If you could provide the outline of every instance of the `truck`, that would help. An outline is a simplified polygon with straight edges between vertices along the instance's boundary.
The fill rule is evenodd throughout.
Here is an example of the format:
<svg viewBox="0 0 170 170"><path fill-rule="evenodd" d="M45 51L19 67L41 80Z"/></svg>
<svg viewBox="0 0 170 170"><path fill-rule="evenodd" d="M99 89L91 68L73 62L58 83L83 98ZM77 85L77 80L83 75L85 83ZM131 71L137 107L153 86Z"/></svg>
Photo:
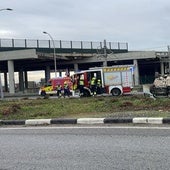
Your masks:
<svg viewBox="0 0 170 170"><path fill-rule="evenodd" d="M150 92L154 97L158 97L162 96L166 97L170 97L170 74L162 75L161 75L157 73L156 74L155 79L153 83L150 87Z"/></svg>
<svg viewBox="0 0 170 170"><path fill-rule="evenodd" d="M39 95L43 96L50 95L50 96L58 94L57 93L57 88L56 90L57 85L61 85L63 90L64 86L65 81L66 82L68 83L71 94L72 94L73 90L73 85L72 81L70 77L58 77L56 78L52 78L48 80L48 83L41 87L39 91Z"/></svg>
<svg viewBox="0 0 170 170"><path fill-rule="evenodd" d="M73 84L73 88L76 92L77 91L79 90L79 86L80 78L84 80L84 88L82 97L83 96L90 96L92 95L92 91L90 83L92 77L96 77L96 79L100 79L101 81L102 94L103 93L111 94L114 96L119 96L123 94L130 93L133 87L134 83L133 73L134 71L134 65L116 65L118 66L99 67L90 68L89 70L85 70L78 72L77 72L72 76Z"/></svg>

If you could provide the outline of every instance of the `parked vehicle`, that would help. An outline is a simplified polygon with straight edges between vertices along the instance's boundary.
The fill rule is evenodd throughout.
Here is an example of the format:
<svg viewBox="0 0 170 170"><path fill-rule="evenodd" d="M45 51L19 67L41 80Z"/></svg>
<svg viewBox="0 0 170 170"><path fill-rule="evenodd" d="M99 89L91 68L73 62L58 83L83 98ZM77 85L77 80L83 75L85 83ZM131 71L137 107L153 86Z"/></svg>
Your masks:
<svg viewBox="0 0 170 170"><path fill-rule="evenodd" d="M112 94L114 96L119 96L119 95L131 92L131 91L133 87L133 74L134 66L132 65L117 65L119 66L105 67L100 67L90 68L89 70L85 70L80 72L78 72L73 75L73 89L75 90L79 90L80 82L80 78L84 80L84 85L83 96L91 96L92 94L92 90L91 85L90 83L93 77L96 77L96 80L101 80L102 93Z"/></svg>
<svg viewBox="0 0 170 170"><path fill-rule="evenodd" d="M39 95L45 96L46 95L56 95L57 93L57 86L60 85L62 86L62 93L64 88L64 83L68 83L71 94L73 90L73 84L70 77L56 77L58 78L53 78L49 80L47 84L41 87L39 91Z"/></svg>
<svg viewBox="0 0 170 170"><path fill-rule="evenodd" d="M170 98L170 75L158 75L158 73L154 81L152 86L150 87L150 91L153 95L154 97L163 96L169 96Z"/></svg>

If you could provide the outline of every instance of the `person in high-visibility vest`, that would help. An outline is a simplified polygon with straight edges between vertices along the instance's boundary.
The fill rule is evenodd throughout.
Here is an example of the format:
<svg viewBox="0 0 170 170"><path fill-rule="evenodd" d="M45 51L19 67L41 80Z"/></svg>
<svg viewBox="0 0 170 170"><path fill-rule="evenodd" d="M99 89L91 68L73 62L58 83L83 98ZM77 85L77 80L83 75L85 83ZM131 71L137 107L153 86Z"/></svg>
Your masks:
<svg viewBox="0 0 170 170"><path fill-rule="evenodd" d="M57 96L60 97L61 97L61 95L62 87L59 83L56 88L57 92Z"/></svg>
<svg viewBox="0 0 170 170"><path fill-rule="evenodd" d="M96 95L96 77L95 76L91 79L90 83L91 87L91 92L93 96Z"/></svg>
<svg viewBox="0 0 170 170"><path fill-rule="evenodd" d="M69 87L68 82L65 81L64 84L64 99L66 95L67 96L70 97L70 91Z"/></svg>
<svg viewBox="0 0 170 170"><path fill-rule="evenodd" d="M79 84L80 96L83 96L84 92L84 78L85 77L81 76L79 82Z"/></svg>
<svg viewBox="0 0 170 170"><path fill-rule="evenodd" d="M97 81L97 94L102 94L102 87L101 80L99 78Z"/></svg>

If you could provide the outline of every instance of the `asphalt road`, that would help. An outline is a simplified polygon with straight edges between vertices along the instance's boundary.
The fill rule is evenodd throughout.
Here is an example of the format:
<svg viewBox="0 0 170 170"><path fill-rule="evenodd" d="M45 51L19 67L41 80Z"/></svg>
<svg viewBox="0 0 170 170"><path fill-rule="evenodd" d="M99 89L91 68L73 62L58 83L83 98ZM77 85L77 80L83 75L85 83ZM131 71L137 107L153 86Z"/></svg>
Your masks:
<svg viewBox="0 0 170 170"><path fill-rule="evenodd" d="M64 170L102 170L106 169L111 170L170 170L170 127L157 127L159 128L149 127L145 128L141 127L107 127L103 126L103 127L49 127L5 128L0 128L0 170L55 170L59 169Z"/></svg>

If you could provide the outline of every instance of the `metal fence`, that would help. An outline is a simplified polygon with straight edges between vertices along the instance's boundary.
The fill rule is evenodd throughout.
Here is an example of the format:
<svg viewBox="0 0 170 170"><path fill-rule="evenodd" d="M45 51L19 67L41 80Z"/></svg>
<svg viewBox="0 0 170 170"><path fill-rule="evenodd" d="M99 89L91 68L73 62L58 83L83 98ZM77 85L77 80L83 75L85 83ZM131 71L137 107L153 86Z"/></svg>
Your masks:
<svg viewBox="0 0 170 170"><path fill-rule="evenodd" d="M53 44L51 40L43 40L25 39L0 39L0 48L6 47L13 48L49 48L53 48ZM70 41L54 40L55 48L73 49L100 49L104 47L104 42L100 42L82 41ZM128 50L128 43L112 42L107 42L106 44L108 49L115 50Z"/></svg>

